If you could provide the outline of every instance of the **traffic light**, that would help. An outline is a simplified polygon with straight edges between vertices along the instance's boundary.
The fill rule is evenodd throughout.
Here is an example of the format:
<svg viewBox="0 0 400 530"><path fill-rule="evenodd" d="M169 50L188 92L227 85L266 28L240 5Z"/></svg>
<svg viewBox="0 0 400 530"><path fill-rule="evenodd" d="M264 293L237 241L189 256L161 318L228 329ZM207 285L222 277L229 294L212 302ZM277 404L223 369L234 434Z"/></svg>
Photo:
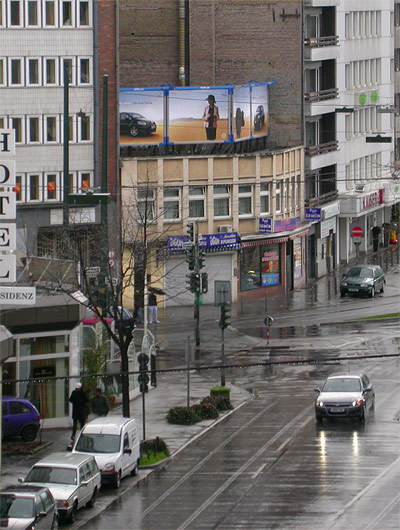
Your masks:
<svg viewBox="0 0 400 530"><path fill-rule="evenodd" d="M195 243L195 223L191 222L193 223L188 223L187 227L188 227L187 233L188 233L189 238L189 242Z"/></svg>
<svg viewBox="0 0 400 530"><path fill-rule="evenodd" d="M205 257L205 252L204 250L200 250L199 252L198 263L199 269L203 268L204 267Z"/></svg>
<svg viewBox="0 0 400 530"><path fill-rule="evenodd" d="M222 329L226 329L230 324L230 316L231 318L230 311L230 305L226 303L222 303L224 304L221 304L221 313L220 317L219 326Z"/></svg>
<svg viewBox="0 0 400 530"><path fill-rule="evenodd" d="M186 276L188 279L187 283L189 287L189 290L193 293L199 293L200 291L200 274L193 272Z"/></svg>
<svg viewBox="0 0 400 530"><path fill-rule="evenodd" d="M196 246L192 245L186 249L186 261L189 265L189 270L194 270L195 266L195 247Z"/></svg>
<svg viewBox="0 0 400 530"><path fill-rule="evenodd" d="M148 374L147 372L149 359L148 355L142 353L138 356L139 368L139 372L138 379L140 386L140 392L144 393L148 391L148 384L150 379Z"/></svg>
<svg viewBox="0 0 400 530"><path fill-rule="evenodd" d="M201 276L201 292L203 293L207 293L208 291L208 274L206 273L202 273Z"/></svg>
<svg viewBox="0 0 400 530"><path fill-rule="evenodd" d="M150 357L150 370L151 368L150 376L150 380L151 386L156 387L157 387L156 366L156 356L155 354L151 354Z"/></svg>

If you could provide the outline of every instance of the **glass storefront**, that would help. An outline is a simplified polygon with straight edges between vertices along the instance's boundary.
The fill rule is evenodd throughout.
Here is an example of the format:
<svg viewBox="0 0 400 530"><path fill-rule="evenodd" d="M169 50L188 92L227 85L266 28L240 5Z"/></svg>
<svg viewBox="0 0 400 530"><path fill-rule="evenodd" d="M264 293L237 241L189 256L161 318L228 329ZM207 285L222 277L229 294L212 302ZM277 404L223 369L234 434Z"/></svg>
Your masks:
<svg viewBox="0 0 400 530"><path fill-rule="evenodd" d="M247 248L243 248L240 257L240 287L241 291L249 290L263 287L267 287L280 284L281 280L280 273L281 269L280 256L280 244L266 245Z"/></svg>

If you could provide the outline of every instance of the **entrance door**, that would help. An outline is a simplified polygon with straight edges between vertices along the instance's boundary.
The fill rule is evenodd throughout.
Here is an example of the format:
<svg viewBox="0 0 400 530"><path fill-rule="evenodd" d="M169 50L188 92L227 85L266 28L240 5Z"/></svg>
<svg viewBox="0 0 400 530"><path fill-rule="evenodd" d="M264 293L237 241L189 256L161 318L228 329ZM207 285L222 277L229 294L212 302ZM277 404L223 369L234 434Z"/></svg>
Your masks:
<svg viewBox="0 0 400 530"><path fill-rule="evenodd" d="M214 294L215 306L219 306L223 303L231 303L231 281L214 281Z"/></svg>
<svg viewBox="0 0 400 530"><path fill-rule="evenodd" d="M293 242L294 241L290 240L286 243L286 280L287 290L292 291L293 289Z"/></svg>
<svg viewBox="0 0 400 530"><path fill-rule="evenodd" d="M316 274L315 275L316 267L315 259L316 253L316 242L315 233L307 238L307 279L314 279Z"/></svg>

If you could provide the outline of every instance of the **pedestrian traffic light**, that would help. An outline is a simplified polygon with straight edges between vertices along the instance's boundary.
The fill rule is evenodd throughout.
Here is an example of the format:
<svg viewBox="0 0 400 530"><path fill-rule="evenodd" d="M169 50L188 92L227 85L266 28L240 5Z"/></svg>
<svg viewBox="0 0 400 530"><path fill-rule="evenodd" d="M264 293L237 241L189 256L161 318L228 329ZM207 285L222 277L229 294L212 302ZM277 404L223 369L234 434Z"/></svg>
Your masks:
<svg viewBox="0 0 400 530"><path fill-rule="evenodd" d="M201 276L201 292L203 293L207 293L208 291L208 274L206 273L202 273Z"/></svg>
<svg viewBox="0 0 400 530"><path fill-rule="evenodd" d="M221 313L220 317L219 326L222 329L226 329L230 324L230 305L226 303L222 303L224 304L221 304Z"/></svg>
<svg viewBox="0 0 400 530"><path fill-rule="evenodd" d="M203 268L204 267L205 257L205 252L206 251L202 250L200 252L199 250L198 265L199 269Z"/></svg>
<svg viewBox="0 0 400 530"><path fill-rule="evenodd" d="M196 246L192 245L186 249L186 262L188 263L189 269L190 270L194 270L195 266L195 247Z"/></svg>
<svg viewBox="0 0 400 530"><path fill-rule="evenodd" d="M148 391L148 384L150 379L148 373L147 373L149 358L147 354L141 353L138 357L139 368L139 372L138 379L140 386L140 393L144 393Z"/></svg>
<svg viewBox="0 0 400 530"><path fill-rule="evenodd" d="M189 237L189 241L193 243L195 242L195 223L191 222L190 224L189 222L187 226L188 228L187 232Z"/></svg>

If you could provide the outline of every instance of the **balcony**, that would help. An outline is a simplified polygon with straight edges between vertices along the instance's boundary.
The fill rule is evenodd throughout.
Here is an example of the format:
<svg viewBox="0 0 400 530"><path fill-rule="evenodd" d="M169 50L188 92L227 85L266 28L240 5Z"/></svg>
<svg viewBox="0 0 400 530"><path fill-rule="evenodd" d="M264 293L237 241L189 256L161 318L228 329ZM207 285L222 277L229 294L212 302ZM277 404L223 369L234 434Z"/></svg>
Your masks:
<svg viewBox="0 0 400 530"><path fill-rule="evenodd" d="M305 207L313 208L322 206L335 201L338 199L338 194L337 190L336 190L324 194L317 197L310 198L305 200Z"/></svg>
<svg viewBox="0 0 400 530"><path fill-rule="evenodd" d="M304 3L305 7L326 7L339 6L340 4L340 0L305 0Z"/></svg>
<svg viewBox="0 0 400 530"><path fill-rule="evenodd" d="M322 36L307 38L304 41L304 49L305 59L309 61L321 61L333 59L339 59L339 54L338 37L339 36L335 35L324 37Z"/></svg>
<svg viewBox="0 0 400 530"><path fill-rule="evenodd" d="M338 36L334 35L332 36L325 37L319 36L321 37L306 38L304 41L305 46L312 48L321 47L332 46L336 46L338 43Z"/></svg>
<svg viewBox="0 0 400 530"><path fill-rule="evenodd" d="M338 150L338 141L334 140L336 141L325 142L327 143L321 143L317 145L311 146L305 148L305 152L306 156L310 156L310 157L327 153Z"/></svg>
<svg viewBox="0 0 400 530"><path fill-rule="evenodd" d="M305 93L305 102L310 103L324 101L336 98L338 97L338 88L329 88L331 89L322 90L315 92L309 92Z"/></svg>

